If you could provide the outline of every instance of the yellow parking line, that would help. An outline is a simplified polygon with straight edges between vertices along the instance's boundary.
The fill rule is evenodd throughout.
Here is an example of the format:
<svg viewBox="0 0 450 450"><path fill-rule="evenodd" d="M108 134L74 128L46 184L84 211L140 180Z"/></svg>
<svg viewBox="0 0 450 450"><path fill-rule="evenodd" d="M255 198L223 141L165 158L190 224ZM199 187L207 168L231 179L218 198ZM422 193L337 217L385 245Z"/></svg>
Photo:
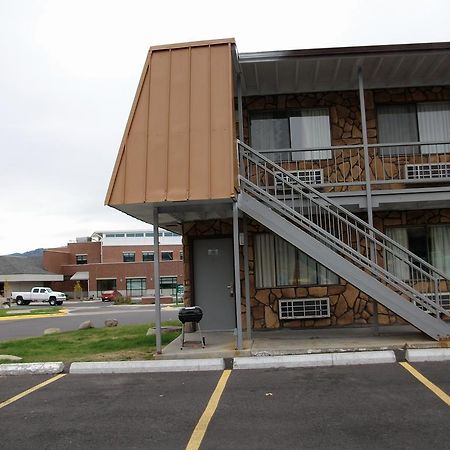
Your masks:
<svg viewBox="0 0 450 450"><path fill-rule="evenodd" d="M418 380L423 384L429 389L445 403L450 407L450 396L448 395L442 390L430 381L407 362L400 362L403 368L409 372Z"/></svg>
<svg viewBox="0 0 450 450"><path fill-rule="evenodd" d="M0 404L0 409L1 409L34 392L41 388L46 386L58 380L66 375L67 374L59 374L55 376L29 389L5 401L1 403Z"/></svg>
<svg viewBox="0 0 450 450"><path fill-rule="evenodd" d="M231 370L224 370L210 399L207 406L202 415L193 432L191 437L187 445L186 450L198 450L200 446L205 434L210 421L215 412L229 377L231 373Z"/></svg>

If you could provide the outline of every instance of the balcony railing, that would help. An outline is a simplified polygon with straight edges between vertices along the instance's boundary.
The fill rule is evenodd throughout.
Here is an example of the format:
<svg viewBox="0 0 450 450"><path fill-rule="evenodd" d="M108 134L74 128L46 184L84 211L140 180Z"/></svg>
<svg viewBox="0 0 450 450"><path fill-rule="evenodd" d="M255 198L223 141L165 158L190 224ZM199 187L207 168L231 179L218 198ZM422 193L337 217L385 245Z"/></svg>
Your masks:
<svg viewBox="0 0 450 450"><path fill-rule="evenodd" d="M364 149L362 144L352 145L306 148L298 148L267 150L259 150L269 158L302 180L318 188L322 187L326 191L343 191L364 189L367 179L367 169L370 168L369 177L373 189L400 188L418 184L431 183L450 183L450 141L435 141L433 142L415 142L380 144L368 144L369 162L364 159Z"/></svg>

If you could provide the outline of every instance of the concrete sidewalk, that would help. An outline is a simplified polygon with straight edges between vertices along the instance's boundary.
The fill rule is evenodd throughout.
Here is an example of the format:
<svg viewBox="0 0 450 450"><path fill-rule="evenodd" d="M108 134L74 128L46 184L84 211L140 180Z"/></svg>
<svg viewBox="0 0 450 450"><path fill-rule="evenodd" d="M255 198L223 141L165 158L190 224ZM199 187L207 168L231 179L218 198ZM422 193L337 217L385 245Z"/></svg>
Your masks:
<svg viewBox="0 0 450 450"><path fill-rule="evenodd" d="M244 332L244 348L241 352L236 350L236 336L231 332L203 332L207 346L202 349L199 332L186 334L187 343L181 351L181 336L172 342L163 349L162 355L157 355L155 359L179 359L219 357L224 358L231 358L241 356L270 356L287 355L374 350L393 350L411 348L438 348L446 345L435 341L413 327L408 325L399 326L380 326L378 334L373 328L349 327L344 328L292 330L286 329L253 331L251 340L245 340L246 334Z"/></svg>

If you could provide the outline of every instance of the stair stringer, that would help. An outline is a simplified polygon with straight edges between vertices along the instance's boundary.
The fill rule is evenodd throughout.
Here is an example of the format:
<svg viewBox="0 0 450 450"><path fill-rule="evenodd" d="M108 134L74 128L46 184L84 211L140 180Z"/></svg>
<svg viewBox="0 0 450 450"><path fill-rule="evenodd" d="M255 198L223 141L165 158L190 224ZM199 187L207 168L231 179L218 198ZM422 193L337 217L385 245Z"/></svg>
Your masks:
<svg viewBox="0 0 450 450"><path fill-rule="evenodd" d="M362 270L278 214L268 207L249 195L241 192L238 197L238 205L239 209L302 251L315 260L341 277L424 333L436 340L448 338L450 334L450 325L422 310L367 273Z"/></svg>

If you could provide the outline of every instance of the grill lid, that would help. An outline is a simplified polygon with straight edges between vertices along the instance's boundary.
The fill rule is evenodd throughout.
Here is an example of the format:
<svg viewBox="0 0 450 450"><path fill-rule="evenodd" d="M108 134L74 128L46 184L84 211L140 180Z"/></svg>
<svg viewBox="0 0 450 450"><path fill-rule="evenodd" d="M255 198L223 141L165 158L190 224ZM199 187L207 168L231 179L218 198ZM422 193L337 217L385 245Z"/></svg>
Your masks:
<svg viewBox="0 0 450 450"><path fill-rule="evenodd" d="M195 307L184 307L179 310L178 317L179 319L183 324L187 322L193 322L197 323L202 319L203 315L203 313L202 309L198 306L193 306Z"/></svg>

